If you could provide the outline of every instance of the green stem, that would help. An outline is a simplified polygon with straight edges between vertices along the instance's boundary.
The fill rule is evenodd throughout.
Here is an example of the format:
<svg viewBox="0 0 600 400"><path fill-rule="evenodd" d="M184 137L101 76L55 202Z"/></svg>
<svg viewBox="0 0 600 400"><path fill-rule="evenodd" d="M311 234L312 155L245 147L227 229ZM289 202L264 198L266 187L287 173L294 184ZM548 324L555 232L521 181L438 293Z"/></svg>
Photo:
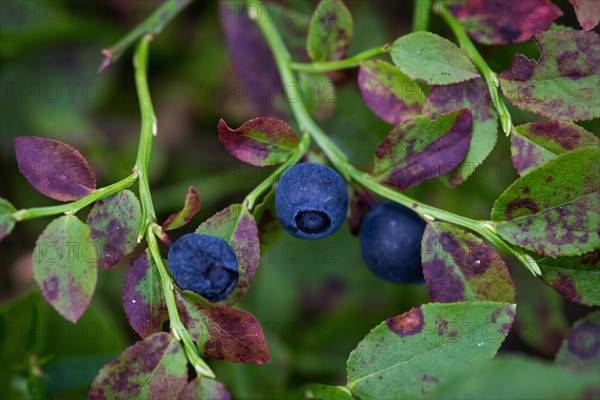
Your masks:
<svg viewBox="0 0 600 400"><path fill-rule="evenodd" d="M359 66L364 61L369 59L389 52L390 46L386 44L386 45L367 50L345 59L335 61L308 63L300 63L290 62L291 69L298 71L312 73L319 73L351 68Z"/></svg>
<svg viewBox="0 0 600 400"><path fill-rule="evenodd" d="M359 170L350 164L345 156L314 121L305 106L302 100L289 98L289 104L296 119L301 129L309 133L340 173L348 178L352 179L373 192L411 208L424 218L431 221L437 219L463 227L478 233L500 248L509 252L517 257L535 276L540 274L539 268L535 263L531 263L528 257L518 249L503 241L492 229L489 223L468 218L419 202L395 190L380 183L368 174ZM290 65L290 56L277 30L268 18L258 18L257 23L266 40L270 47L279 70L284 87L298 87L297 81ZM261 3L254 0L250 0L254 7L263 7ZM258 15L266 15L264 10L259 10Z"/></svg>
<svg viewBox="0 0 600 400"><path fill-rule="evenodd" d="M304 133L298 148L290 157L286 162L279 167L268 177L252 190L246 197L244 201L244 204L248 210L252 211L257 201L265 192L269 190L272 186L287 169L298 162L304 155L308 149L310 144L310 135Z"/></svg>
<svg viewBox="0 0 600 400"><path fill-rule="evenodd" d="M469 58L475 65L481 73L486 81L493 103L498 113L502 128L504 133L509 135L513 128L511 116L507 108L498 91L499 86L499 82L496 75L487 64L467 34L464 28L453 16L444 4L440 3L436 3L436 8L453 32L459 43L460 48L466 53Z"/></svg>
<svg viewBox="0 0 600 400"><path fill-rule="evenodd" d="M192 0L167 0L154 11L153 13L117 42L107 49L100 51L105 58L98 70L100 73L113 63L134 43L140 38L147 34L151 34L155 35L159 34L168 23L184 9L190 4Z"/></svg>
<svg viewBox="0 0 600 400"><path fill-rule="evenodd" d="M17 221L27 220L42 217L66 213L74 214L83 208L97 201L119 192L122 190L127 188L133 184L139 176L135 171L127 177L117 182L105 187L95 190L88 195L80 199L70 203L53 206L24 209L19 210L13 214L13 218Z"/></svg>
<svg viewBox="0 0 600 400"><path fill-rule="evenodd" d="M415 0L413 15L413 32L422 31L426 31L428 30L431 11L432 4L432 0Z"/></svg>

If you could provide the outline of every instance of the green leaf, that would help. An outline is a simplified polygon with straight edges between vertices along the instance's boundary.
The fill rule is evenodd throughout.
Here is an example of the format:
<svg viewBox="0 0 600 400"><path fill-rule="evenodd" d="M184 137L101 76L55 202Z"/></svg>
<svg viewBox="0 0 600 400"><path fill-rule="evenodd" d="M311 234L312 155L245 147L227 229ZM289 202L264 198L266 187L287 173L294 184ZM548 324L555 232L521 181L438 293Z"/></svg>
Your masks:
<svg viewBox="0 0 600 400"><path fill-rule="evenodd" d="M514 303L515 299L515 289L505 264L490 246L474 235L446 223L429 222L423 236L421 255L424 275L427 285L430 297L433 302L481 301L492 301Z"/></svg>
<svg viewBox="0 0 600 400"><path fill-rule="evenodd" d="M455 373L473 364L492 358L510 330L515 313L515 305L487 302L468 303L427 304L387 320L374 328L350 355L347 362L348 388L357 396L364 400L373 399L422 398L439 384L444 383Z"/></svg>
<svg viewBox="0 0 600 400"><path fill-rule="evenodd" d="M322 0L318 5L313 15L309 28L307 40L307 51L312 60L316 62L334 60L342 58L351 42L353 34L353 22L351 13L341 0Z"/></svg>
<svg viewBox="0 0 600 400"><path fill-rule="evenodd" d="M503 93L514 106L552 119L569 120L587 120L600 117L597 93L600 76L600 35L594 32L574 31L547 31L534 36L540 50L541 56L539 61L530 60L522 54L515 55L511 67L499 76Z"/></svg>
<svg viewBox="0 0 600 400"><path fill-rule="evenodd" d="M182 392L179 393L177 400L202 400L206 399L211 400L231 400L231 395L223 384L216 380L205 377L197 378L189 382L185 387Z"/></svg>
<svg viewBox="0 0 600 400"><path fill-rule="evenodd" d="M352 400L356 399L352 395L349 389L343 386L332 386L320 384L308 384L303 386L294 393L299 395L297 398L304 400Z"/></svg>
<svg viewBox="0 0 600 400"><path fill-rule="evenodd" d="M374 175L378 180L403 190L419 184L425 180L437 177L448 172L461 163L467 153L471 139L472 117L470 110L464 109L460 111L441 115L437 120L431 120L425 116L420 116L396 126L378 147L375 153Z"/></svg>
<svg viewBox="0 0 600 400"><path fill-rule="evenodd" d="M600 379L598 375L594 373L580 374L565 368L560 368L548 363L531 358L512 356L510 357L500 357L487 363L473 367L456 376L431 394L431 398L452 400L459 399L495 400L502 399L536 400L543 399L551 400L597 398Z"/></svg>
<svg viewBox="0 0 600 400"><path fill-rule="evenodd" d="M165 221L162 226L165 231L177 229L186 225L201 208L201 204L196 190L193 186L189 186L185 199L183 208L175 213L171 214Z"/></svg>
<svg viewBox="0 0 600 400"><path fill-rule="evenodd" d="M559 293L571 301L582 304L592 306L600 306L600 250L597 249L590 253L575 257L568 257L557 259L545 258L537 261L542 271L542 279Z"/></svg>
<svg viewBox="0 0 600 400"><path fill-rule="evenodd" d="M6 199L0 198L0 241L10 234L16 222L12 215L17 211L13 205L8 201Z"/></svg>
<svg viewBox="0 0 600 400"><path fill-rule="evenodd" d="M428 95L423 109L424 113L436 118L441 114L457 111L466 107L471 110L473 117L473 126L471 140L468 151L464 159L457 168L440 178L445 183L451 187L455 187L463 183L487 157L495 146L497 138L497 115L491 99L487 85L483 79L477 78L469 81L451 85L440 85L434 86Z"/></svg>
<svg viewBox="0 0 600 400"><path fill-rule="evenodd" d="M600 194L598 182L600 182L600 149L587 148L564 154L515 181L494 203L491 217L496 223L496 229L503 238L511 243L549 257L580 255L600 247L600 206L599 202Z"/></svg>
<svg viewBox="0 0 600 400"><path fill-rule="evenodd" d="M600 312L598 310L589 314L584 318L576 322L569 333L556 356L556 362L561 365L573 368L579 370L588 370L592 372L596 372L600 371Z"/></svg>
<svg viewBox="0 0 600 400"><path fill-rule="evenodd" d="M252 314L238 309L212 303L191 292L185 292L181 293L177 290L176 295L178 307L183 323L199 346L200 350L207 355L224 361L263 364L269 362L270 358L261 325Z"/></svg>
<svg viewBox="0 0 600 400"><path fill-rule="evenodd" d="M67 215L56 219L49 224L37 240L34 252L34 260L33 264L34 278L40 287L45 298L64 318L74 323L80 318L89 304L95 288L97 278L96 249L90 238L90 228L73 215Z"/></svg>
<svg viewBox="0 0 600 400"><path fill-rule="evenodd" d="M196 233L210 235L218 237L228 242L235 252L238 263L239 280L236 287L232 293L223 303L232 304L243 297L249 288L253 277L260 262L260 246L258 234L258 229L255 220L245 207L240 204L234 204L219 212L203 223L197 228Z"/></svg>
<svg viewBox="0 0 600 400"><path fill-rule="evenodd" d="M98 263L105 268L112 267L133 251L138 243L137 238L142 222L142 213L140 203L134 193L129 190L124 190L118 193L98 201L91 210L86 221L91 230L91 236L98 250Z"/></svg>
<svg viewBox="0 0 600 400"><path fill-rule="evenodd" d="M427 32L416 32L401 37L393 43L390 54L395 65L410 78L434 85L442 85L456 83L469 80L479 76L478 71L463 51L450 41L435 34Z"/></svg>
<svg viewBox="0 0 600 400"><path fill-rule="evenodd" d="M511 154L513 163L517 171L520 175L524 175L549 161L566 152L588 147L600 147L600 140L590 132L573 123L564 121L540 121L521 125L515 128L511 137Z"/></svg>
<svg viewBox="0 0 600 400"><path fill-rule="evenodd" d="M178 341L170 334L162 332L156 333L129 347L117 358L102 368L92 384L88 399L130 399L134 398L143 399L150 398L161 399L172 398L175 393L181 392L187 383L187 361Z"/></svg>

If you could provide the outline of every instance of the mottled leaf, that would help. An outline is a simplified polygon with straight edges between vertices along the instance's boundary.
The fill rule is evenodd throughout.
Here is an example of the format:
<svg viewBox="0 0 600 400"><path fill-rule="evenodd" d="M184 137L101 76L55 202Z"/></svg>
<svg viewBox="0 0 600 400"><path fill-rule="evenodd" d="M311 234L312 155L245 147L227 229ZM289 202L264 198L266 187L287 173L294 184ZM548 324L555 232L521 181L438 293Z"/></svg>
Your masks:
<svg viewBox="0 0 600 400"><path fill-rule="evenodd" d="M157 332L161 331L163 322L167 319L167 310L160 282L160 278L155 265L152 261L147 249L137 258L132 261L127 273L123 289L123 306L131 327L143 338Z"/></svg>
<svg viewBox="0 0 600 400"><path fill-rule="evenodd" d="M437 120L431 120L425 116L420 116L396 126L379 146L375 153L374 174L379 180L403 190L419 184L425 180L440 176L455 168L464 158L467 153L471 139L472 115L469 110L464 109L460 111L441 115Z"/></svg>
<svg viewBox="0 0 600 400"><path fill-rule="evenodd" d="M183 208L175 213L171 214L165 221L162 226L165 231L177 229L186 225L196 214L201 208L201 204L196 190L192 185L188 189L185 199Z"/></svg>
<svg viewBox="0 0 600 400"><path fill-rule="evenodd" d="M323 120L330 118L334 114L337 98L335 85L326 74L299 73L299 84L302 91L302 95L306 106L310 113L318 119Z"/></svg>
<svg viewBox="0 0 600 400"><path fill-rule="evenodd" d="M91 210L86 221L91 230L91 236L98 251L98 263L105 268L112 267L133 251L138 243L137 238L142 222L142 213L140 203L134 193L128 190L124 190L116 194L98 201Z"/></svg>
<svg viewBox="0 0 600 400"><path fill-rule="evenodd" d="M17 211L13 205L8 201L0 197L0 241L10 234L16 222L13 216L13 214Z"/></svg>
<svg viewBox="0 0 600 400"><path fill-rule="evenodd" d="M71 146L55 140L31 136L15 137L15 152L20 172L34 188L43 194L53 199L61 201L69 201L81 198L92 192L96 186L96 179L87 162L79 152Z"/></svg>
<svg viewBox="0 0 600 400"><path fill-rule="evenodd" d="M598 375L593 373L579 374L566 368L560 368L549 363L533 358L518 356L503 356L483 364L479 364L466 369L431 394L431 398L449 400L463 399L492 400L504 399L537 400L590 399L598 398L600 382Z"/></svg>
<svg viewBox="0 0 600 400"><path fill-rule="evenodd" d="M88 400L113 399L165 399L172 398L183 390L187 383L187 361L185 355L178 342L171 334L160 332L152 335L127 348L114 360L102 368L93 382L88 396Z"/></svg>
<svg viewBox="0 0 600 400"><path fill-rule="evenodd" d="M423 109L424 113L436 118L443 113L452 112L467 108L471 110L473 118L472 136L468 151L464 159L457 168L440 178L451 187L455 187L463 183L486 158L494 148L497 138L497 116L485 81L479 77L470 81L451 85L440 85L434 86L428 95Z"/></svg>
<svg viewBox="0 0 600 400"><path fill-rule="evenodd" d="M542 279L559 293L571 301L582 304L592 306L600 306L600 250L597 249L590 253L575 257L568 257L557 259L545 258L537 262L542 271Z"/></svg>
<svg viewBox="0 0 600 400"><path fill-rule="evenodd" d="M390 54L395 65L410 78L434 85L438 83L442 85L456 83L479 77L477 70L465 53L454 44L448 40L432 33L426 32L416 32L401 37L393 43Z"/></svg>
<svg viewBox="0 0 600 400"><path fill-rule="evenodd" d="M210 235L218 237L228 242L235 252L238 264L239 279L236 287L232 293L223 303L232 304L243 297L249 288L252 280L260 261L260 246L258 234L258 229L255 220L245 207L240 204L234 204L219 212L203 223L197 228L196 233Z"/></svg>
<svg viewBox="0 0 600 400"><path fill-rule="evenodd" d="M510 330L515 313L515 305L487 302L470 303L426 304L385 321L373 329L350 355L347 363L348 387L355 395L364 400L373 399L406 398L423 398L438 385L446 382L452 375L469 366L493 357Z"/></svg>
<svg viewBox="0 0 600 400"><path fill-rule="evenodd" d="M530 60L520 53L514 56L511 67L499 76L503 93L514 106L552 119L569 120L587 120L600 117L600 107L598 107L598 89L600 81L600 35L594 32L576 31L547 31L534 36L542 54L539 61Z"/></svg>
<svg viewBox="0 0 600 400"><path fill-rule="evenodd" d="M399 71L394 65L381 60L370 60L361 64L358 77L358 83L363 99L368 107L381 119L392 124L398 124L419 115L425 97L418 84Z"/></svg>
<svg viewBox="0 0 600 400"><path fill-rule="evenodd" d="M600 22L600 2L596 0L569 0L573 6L575 10L578 20L583 28L587 31L594 29Z"/></svg>
<svg viewBox="0 0 600 400"><path fill-rule="evenodd" d="M36 242L33 265L34 278L40 287L45 298L64 318L74 323L80 318L90 303L95 287L97 278L96 249L90 238L90 228L73 215L66 215L53 220L42 233Z"/></svg>
<svg viewBox="0 0 600 400"><path fill-rule="evenodd" d="M511 153L513 164L520 175L524 175L536 168L555 158L559 154L587 147L600 147L600 141L596 136L577 125L571 122L561 121L540 121L526 124L516 127L512 134L511 147Z"/></svg>
<svg viewBox="0 0 600 400"><path fill-rule="evenodd" d="M503 238L511 243L549 257L580 255L600 247L600 149L586 148L560 155L555 159L515 181L496 201L493 207L491 217L496 223L496 229Z"/></svg>
<svg viewBox="0 0 600 400"><path fill-rule="evenodd" d="M205 377L197 378L189 382L178 396L176 400L230 400L232 399L231 395L223 384L216 380Z"/></svg>
<svg viewBox="0 0 600 400"><path fill-rule="evenodd" d="M421 256L424 276L426 281L431 301L444 303L464 301L492 301L514 303L515 299L515 289L505 264L499 256L490 246L474 235L448 224L429 222L425 230L422 243Z"/></svg>
<svg viewBox="0 0 600 400"><path fill-rule="evenodd" d="M318 5L312 17L309 27L307 42L307 51L312 60L317 62L322 61L336 60L343 57L352 40L353 32L353 22L351 13L345 5L342 0L322 0Z"/></svg>
<svg viewBox="0 0 600 400"><path fill-rule="evenodd" d="M596 372L600 371L600 311L597 310L589 314L584 318L578 321L574 324L556 356L556 362L561 365L581 370L588 370Z"/></svg>
<svg viewBox="0 0 600 400"><path fill-rule="evenodd" d="M480 43L491 44L503 44L523 42L529 39L534 35L547 29L553 21L562 15L561 10L549 0L530 0L526 1L504 0L467 0L463 4L452 4L449 8L454 15L465 27L472 38ZM454 3L463 3L455 0Z"/></svg>
<svg viewBox="0 0 600 400"><path fill-rule="evenodd" d="M260 324L252 314L238 309L212 303L190 292L180 293L176 292L178 307L183 323L197 342L201 351L211 357L226 361L262 364L270 361L270 357Z"/></svg>
<svg viewBox="0 0 600 400"><path fill-rule="evenodd" d="M299 144L298 138L292 128L283 121L276 118L260 117L251 120L245 123L237 129L231 129L222 118L218 124L219 138L230 153L242 161L257 166L262 166L279 164L285 162L296 149Z"/></svg>
<svg viewBox="0 0 600 400"><path fill-rule="evenodd" d="M320 384L306 384L299 389L294 393L298 393L298 398L302 400L355 400L355 399L348 388L341 386L331 386Z"/></svg>

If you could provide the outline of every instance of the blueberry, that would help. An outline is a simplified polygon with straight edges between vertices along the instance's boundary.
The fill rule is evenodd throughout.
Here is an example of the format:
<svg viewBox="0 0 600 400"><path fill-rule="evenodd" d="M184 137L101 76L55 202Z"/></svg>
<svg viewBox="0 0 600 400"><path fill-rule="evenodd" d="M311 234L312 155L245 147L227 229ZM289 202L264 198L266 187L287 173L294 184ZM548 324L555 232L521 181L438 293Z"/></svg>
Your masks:
<svg viewBox="0 0 600 400"><path fill-rule="evenodd" d="M318 239L326 237L338 230L345 220L348 208L348 192L343 178L334 170L322 164L316 163L301 163L290 168L283 174L278 184L275 197L277 216L284 229L294 236L306 239Z"/></svg>
<svg viewBox="0 0 600 400"><path fill-rule="evenodd" d="M168 265L175 281L181 289L194 291L212 302L217 302L223 300L231 294L238 281L238 266L235 253L229 244L222 239L207 235L191 233L184 235L175 241L168 251Z"/></svg>
<svg viewBox="0 0 600 400"><path fill-rule="evenodd" d="M361 250L364 261L370 270L381 279L394 283L423 283L423 274L421 264L421 242L426 224L418 215L408 208L394 202L389 202L375 207L368 213L363 222L360 232Z"/></svg>

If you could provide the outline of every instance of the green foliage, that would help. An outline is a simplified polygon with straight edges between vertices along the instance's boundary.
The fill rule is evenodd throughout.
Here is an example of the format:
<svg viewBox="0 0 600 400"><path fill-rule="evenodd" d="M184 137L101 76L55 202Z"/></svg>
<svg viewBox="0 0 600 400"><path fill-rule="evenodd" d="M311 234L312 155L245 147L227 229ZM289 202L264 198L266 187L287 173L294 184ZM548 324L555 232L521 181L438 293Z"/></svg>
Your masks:
<svg viewBox="0 0 600 400"><path fill-rule="evenodd" d="M15 225L15 221L13 215L17 211L11 203L5 199L0 198L0 241L10 234Z"/></svg>
<svg viewBox="0 0 600 400"><path fill-rule="evenodd" d="M322 0L318 5L311 19L307 40L307 51L313 61L326 61L339 59L343 57L352 40L353 32L353 22L351 13L342 0Z"/></svg>

